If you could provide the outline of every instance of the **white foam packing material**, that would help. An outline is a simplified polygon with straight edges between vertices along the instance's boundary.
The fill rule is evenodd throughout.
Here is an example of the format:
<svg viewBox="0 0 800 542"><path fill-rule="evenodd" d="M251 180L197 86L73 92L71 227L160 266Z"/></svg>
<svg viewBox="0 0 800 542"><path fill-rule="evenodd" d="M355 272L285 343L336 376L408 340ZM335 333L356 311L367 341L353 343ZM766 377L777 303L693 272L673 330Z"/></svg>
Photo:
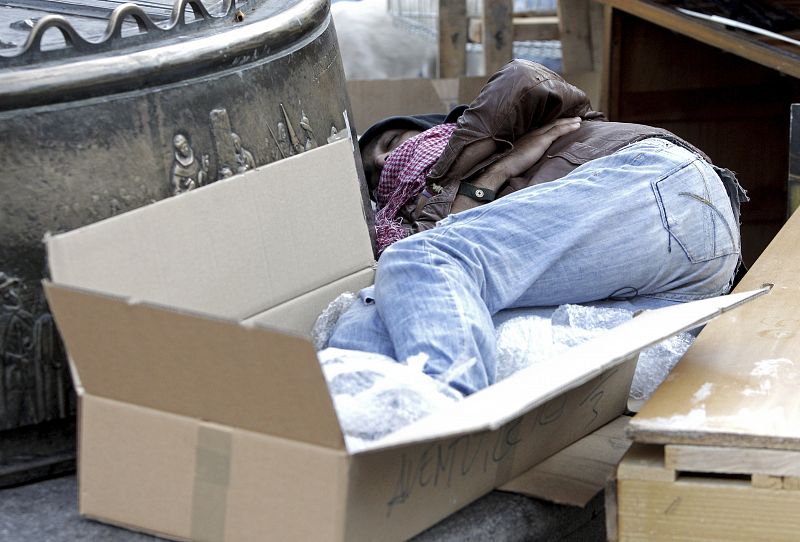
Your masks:
<svg viewBox="0 0 800 542"><path fill-rule="evenodd" d="M379 354L333 348L327 348L317 353L333 399L334 405L345 439L348 450L355 453L363 443L378 439L427 415L454 401L462 399L460 393L441 382L430 377L419 370Z"/></svg>
<svg viewBox="0 0 800 542"><path fill-rule="evenodd" d="M320 314L317 318L311 332L311 339L314 346L317 351L321 350L326 347L333 329L341 314L343 314L357 298L356 294L352 292L344 292L335 298Z"/></svg>
<svg viewBox="0 0 800 542"><path fill-rule="evenodd" d="M350 292L338 296L320 315L312 331L312 336L345 438L348 451L357 451L363 443L380 438L433 412L445 404L462 399L459 393L443 383L424 374L420 362L410 366L383 355L325 347L338 317L358 298ZM632 318L633 310L611 306L562 305L557 308L516 309L496 320L497 358L496 372L498 381L509 377L519 370L545 360L559 352L582 343ZM646 400L664 380L695 339L690 333L681 333L640 353L629 397L636 400Z"/></svg>
<svg viewBox="0 0 800 542"><path fill-rule="evenodd" d="M502 322L496 329L498 349L497 366L497 379L506 378L521 369L542 361L565 349L582 343L632 318L634 313L630 310L610 306L604 307L577 305L562 305L553 311L549 319L540 315L518 316ZM695 336L684 332L642 351L639 358L631 386L630 397L635 400L647 400L664 380L693 342Z"/></svg>

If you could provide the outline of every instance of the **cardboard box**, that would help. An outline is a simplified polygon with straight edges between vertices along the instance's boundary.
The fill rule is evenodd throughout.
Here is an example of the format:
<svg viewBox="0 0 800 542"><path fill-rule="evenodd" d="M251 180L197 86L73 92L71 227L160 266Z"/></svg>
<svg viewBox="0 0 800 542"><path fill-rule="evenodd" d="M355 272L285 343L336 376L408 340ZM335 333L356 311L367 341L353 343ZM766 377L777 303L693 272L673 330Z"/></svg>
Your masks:
<svg viewBox="0 0 800 542"><path fill-rule="evenodd" d="M338 293L370 284L374 263L354 160L354 145L348 138L211 185L47 240L52 280L44 286L69 353L80 397L79 493L81 515L179 540L401 540L416 534L619 415L624 410L636 357L641 348L695 326L757 294L747 293L648 312L598 338L473 395L356 453L348 453L314 348L305 337L320 309Z"/></svg>
<svg viewBox="0 0 800 542"><path fill-rule="evenodd" d="M351 80L347 81L347 90L350 98L354 128L361 134L373 124L389 116L437 113L446 114L453 108L461 104L469 104L478 95L488 78L483 76L438 79L429 79L421 78L409 79Z"/></svg>

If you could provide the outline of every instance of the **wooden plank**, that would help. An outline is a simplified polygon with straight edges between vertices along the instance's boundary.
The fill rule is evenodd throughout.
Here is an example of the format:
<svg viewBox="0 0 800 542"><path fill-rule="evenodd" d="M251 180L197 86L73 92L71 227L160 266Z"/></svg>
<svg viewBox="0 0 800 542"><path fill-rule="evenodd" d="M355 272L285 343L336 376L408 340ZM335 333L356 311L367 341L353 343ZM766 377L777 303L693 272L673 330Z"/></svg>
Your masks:
<svg viewBox="0 0 800 542"><path fill-rule="evenodd" d="M548 16L546 17L513 17L513 31L514 41L533 41L560 40L558 16Z"/></svg>
<svg viewBox="0 0 800 542"><path fill-rule="evenodd" d="M542 17L513 17L513 41L536 41L559 40L559 25L557 16L546 16ZM482 43L483 39L483 21L479 18L470 18L468 28L469 28L468 37L470 42L475 43Z"/></svg>
<svg viewBox="0 0 800 542"><path fill-rule="evenodd" d="M607 482L604 494L606 537L607 542L616 542L619 540L617 494L617 483L614 478L610 478Z"/></svg>
<svg viewBox="0 0 800 542"><path fill-rule="evenodd" d="M665 445L665 467L679 471L709 473L752 474L769 475L778 477L791 476L800 476L800 453L793 451L747 448L710 446L676 445Z"/></svg>
<svg viewBox="0 0 800 542"><path fill-rule="evenodd" d="M783 488L786 490L791 490L795 491L800 490L800 477L787 476L783 478Z"/></svg>
<svg viewBox="0 0 800 542"><path fill-rule="evenodd" d="M796 540L800 524L800 492L787 490L771 481L764 479L753 481L747 479L694 476L679 476L674 480L657 480L649 474L663 470L663 462L657 446L634 443L620 463L619 471L629 475L617 477L616 486L616 533L619 541L664 540L748 541L755 540L785 541ZM754 487L760 483L771 483L773 488Z"/></svg>
<svg viewBox="0 0 800 542"><path fill-rule="evenodd" d="M800 396L797 392L800 381L800 321L800 265L800 214L795 213L742 280L736 290L745 291L769 281L775 285L771 292L734 313L725 314L708 324L667 380L654 394L629 425L635 441L670 444L690 444L800 450Z"/></svg>
<svg viewBox="0 0 800 542"><path fill-rule="evenodd" d="M621 53L620 40L622 23L617 11L613 10L610 6L605 6L604 15L603 53L599 99L599 111L604 111L610 120L619 119L621 67Z"/></svg>
<svg viewBox="0 0 800 542"><path fill-rule="evenodd" d="M783 481L782 477L762 474L753 474L751 478L752 487L770 489L783 489Z"/></svg>
<svg viewBox="0 0 800 542"><path fill-rule="evenodd" d="M483 32L484 74L493 74L513 58L513 0L483 0Z"/></svg>
<svg viewBox="0 0 800 542"><path fill-rule="evenodd" d="M750 542L754 540L768 540L772 542L795 541L800 530L800 492L780 489L766 489L753 487L747 480L726 480L694 478L669 483L649 480L617 480L618 508L618 533L620 541L663 540L700 540L726 542Z"/></svg>
<svg viewBox="0 0 800 542"><path fill-rule="evenodd" d="M438 13L438 78L445 78L460 77L466 75L466 55L467 25L466 4L465 0L439 0Z"/></svg>
<svg viewBox="0 0 800 542"><path fill-rule="evenodd" d="M671 482L676 479L675 471L665 467L663 446L635 443L627 452L617 469L617 480L645 480Z"/></svg>
<svg viewBox="0 0 800 542"><path fill-rule="evenodd" d="M589 0L557 0L558 12L562 51L562 65L564 73L568 74L576 72L592 71L594 67L589 9Z"/></svg>
<svg viewBox="0 0 800 542"><path fill-rule="evenodd" d="M789 162L788 195L787 202L787 217L791 215L800 205L800 104L792 104L790 110L790 129Z"/></svg>
<svg viewBox="0 0 800 542"><path fill-rule="evenodd" d="M599 72L602 70L603 66L602 62L604 57L603 49L604 45L604 35L606 24L606 13L605 6L594 1L589 0L589 20L590 42L592 61L592 71Z"/></svg>
<svg viewBox="0 0 800 542"><path fill-rule="evenodd" d="M792 52L792 48L778 49L756 39L744 32L729 32L716 25L684 15L671 8L640 0L598 0L622 11L626 12L702 42L795 77L800 77L800 55Z"/></svg>

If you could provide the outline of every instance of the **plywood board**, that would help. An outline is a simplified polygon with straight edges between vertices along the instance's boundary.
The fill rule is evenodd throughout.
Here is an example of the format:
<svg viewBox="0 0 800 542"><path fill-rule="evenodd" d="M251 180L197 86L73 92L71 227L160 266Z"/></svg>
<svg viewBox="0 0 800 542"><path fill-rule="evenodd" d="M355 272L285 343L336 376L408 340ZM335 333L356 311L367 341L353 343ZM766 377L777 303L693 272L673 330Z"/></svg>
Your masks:
<svg viewBox="0 0 800 542"><path fill-rule="evenodd" d="M749 304L740 311L724 315L707 326L668 378L631 422L630 429L635 441L671 444L694 444L800 450L800 358L800 265L800 217L795 213L736 288L742 292L764 282L775 283L771 293Z"/></svg>

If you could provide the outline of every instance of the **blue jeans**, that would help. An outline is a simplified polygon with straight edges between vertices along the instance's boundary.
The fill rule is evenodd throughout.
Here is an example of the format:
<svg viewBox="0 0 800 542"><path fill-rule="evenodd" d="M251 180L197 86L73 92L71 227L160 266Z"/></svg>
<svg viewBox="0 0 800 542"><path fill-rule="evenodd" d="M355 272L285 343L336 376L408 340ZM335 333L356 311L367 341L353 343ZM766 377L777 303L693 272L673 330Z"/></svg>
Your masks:
<svg viewBox="0 0 800 542"><path fill-rule="evenodd" d="M406 238L389 247L380 258L374 287L360 291L360 298L340 319L332 333L329 346L380 353L398 360L422 365L425 372L468 394L493 383L495 378L495 337L492 316L505 309L579 303L624 297L642 301L639 306L654 306L726 294L732 283L740 255L738 201L726 192L739 193L731 187L726 187L710 165L692 152L662 139L648 139L582 165L562 179L524 189L485 205L446 217L433 229Z"/></svg>

